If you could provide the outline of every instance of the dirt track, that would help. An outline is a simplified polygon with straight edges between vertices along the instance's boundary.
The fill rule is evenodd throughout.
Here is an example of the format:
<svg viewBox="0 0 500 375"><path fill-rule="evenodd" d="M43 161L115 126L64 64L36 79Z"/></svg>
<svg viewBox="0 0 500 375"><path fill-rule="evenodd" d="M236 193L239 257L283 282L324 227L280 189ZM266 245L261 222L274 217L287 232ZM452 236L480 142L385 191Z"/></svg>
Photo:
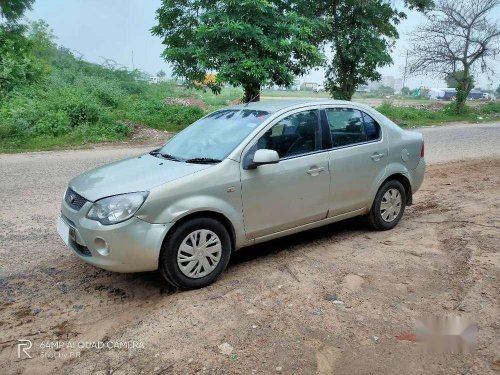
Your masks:
<svg viewBox="0 0 500 375"><path fill-rule="evenodd" d="M500 257L498 251L500 236L500 158L429 166L425 184L414 198L415 205L408 209L400 225L390 232L373 232L360 220L351 220L250 248L237 253L221 280L206 289L181 293L170 292L156 273L125 275L106 272L82 263L64 247L53 228L64 184L73 175L96 164L95 159L75 159L73 163L61 163L59 175L48 178L24 163L25 173L38 178L37 188L22 188L27 181L19 181L10 188L3 185L0 212L0 373L85 373L222 374L226 373L341 374L395 373L491 374L500 372ZM461 314L477 322L480 328L476 353L464 355L425 355L413 338L415 320L427 314L441 316ZM136 342L140 348L78 349L78 342ZM17 339L32 339L32 359L17 359ZM42 349L40 344L73 341L74 349ZM233 349L229 355L222 354L218 346L227 342ZM81 353L79 358L62 358L76 352ZM40 357L43 351L55 359ZM334 297L344 303L333 303Z"/></svg>

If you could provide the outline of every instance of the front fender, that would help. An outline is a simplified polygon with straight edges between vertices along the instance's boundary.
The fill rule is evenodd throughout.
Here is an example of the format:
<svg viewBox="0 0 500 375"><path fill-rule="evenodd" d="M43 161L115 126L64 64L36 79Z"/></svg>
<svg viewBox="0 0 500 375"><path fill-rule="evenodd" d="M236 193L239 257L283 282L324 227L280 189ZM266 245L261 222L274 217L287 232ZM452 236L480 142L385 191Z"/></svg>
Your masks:
<svg viewBox="0 0 500 375"><path fill-rule="evenodd" d="M205 212L216 213L224 216L231 223L234 232L236 249L240 248L246 243L246 239L244 235L244 224L242 220L241 210L239 211L228 201L215 196L205 195L196 195L198 196L187 197L177 200L167 207L157 216L156 221L162 223L174 223L190 215Z"/></svg>
<svg viewBox="0 0 500 375"><path fill-rule="evenodd" d="M218 165L158 187L151 190L146 202L135 215L146 222L163 224L168 223L175 223L189 215L204 212L214 213L222 215L231 223L234 231L236 250L246 244L242 210L241 193L241 184L239 178L239 163L227 159Z"/></svg>

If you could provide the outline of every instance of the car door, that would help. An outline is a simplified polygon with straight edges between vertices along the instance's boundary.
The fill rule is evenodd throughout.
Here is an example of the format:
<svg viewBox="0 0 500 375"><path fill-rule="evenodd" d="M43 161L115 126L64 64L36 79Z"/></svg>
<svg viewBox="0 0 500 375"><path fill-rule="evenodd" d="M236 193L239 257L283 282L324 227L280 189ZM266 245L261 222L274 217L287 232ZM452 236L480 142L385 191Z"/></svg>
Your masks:
<svg viewBox="0 0 500 375"><path fill-rule="evenodd" d="M266 131L249 144L243 153L241 172L242 196L245 229L247 237L251 239L267 235L326 218L328 210L328 201L330 185L329 166L329 156L324 143L329 135L322 130L319 119L319 107L313 106L306 109L295 110L279 117L268 127ZM262 165L254 169L247 169L257 149L270 149L278 152L280 159L277 164Z"/></svg>
<svg viewBox="0 0 500 375"><path fill-rule="evenodd" d="M323 120L327 122L332 139L332 148L329 154L329 164L331 180L330 197L330 209L329 216L335 216L366 207L370 204L371 191L378 178L386 168L388 152L388 142L382 131L381 126L368 114L358 109L347 107L325 107Z"/></svg>

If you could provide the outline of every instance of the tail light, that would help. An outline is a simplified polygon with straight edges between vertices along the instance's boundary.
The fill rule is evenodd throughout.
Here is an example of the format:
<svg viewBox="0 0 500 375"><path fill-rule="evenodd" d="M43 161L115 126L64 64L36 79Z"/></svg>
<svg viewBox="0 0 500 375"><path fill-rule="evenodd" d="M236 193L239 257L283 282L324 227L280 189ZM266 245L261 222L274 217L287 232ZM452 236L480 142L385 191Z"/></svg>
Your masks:
<svg viewBox="0 0 500 375"><path fill-rule="evenodd" d="M421 152L420 156L422 157L420 158L424 158L425 150L424 144L424 140L422 138Z"/></svg>

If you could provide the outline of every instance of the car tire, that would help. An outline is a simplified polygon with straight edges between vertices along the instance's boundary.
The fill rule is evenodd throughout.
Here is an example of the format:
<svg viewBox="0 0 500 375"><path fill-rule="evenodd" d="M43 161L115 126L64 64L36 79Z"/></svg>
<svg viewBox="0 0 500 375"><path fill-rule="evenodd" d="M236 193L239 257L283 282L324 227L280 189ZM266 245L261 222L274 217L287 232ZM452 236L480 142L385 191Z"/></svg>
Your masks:
<svg viewBox="0 0 500 375"><path fill-rule="evenodd" d="M402 217L406 206L406 201L407 199L405 190L402 184L398 181L394 180L390 180L383 184L377 193L368 216L369 222L374 229L382 231L392 229L398 224Z"/></svg>
<svg viewBox="0 0 500 375"><path fill-rule="evenodd" d="M172 233L168 235L163 244L159 261L159 271L169 284L177 288L184 290L202 288L212 283L222 274L229 262L232 250L231 238L225 226L217 220L211 218L199 217L185 222L176 227ZM206 245L202 245L204 240Z"/></svg>

